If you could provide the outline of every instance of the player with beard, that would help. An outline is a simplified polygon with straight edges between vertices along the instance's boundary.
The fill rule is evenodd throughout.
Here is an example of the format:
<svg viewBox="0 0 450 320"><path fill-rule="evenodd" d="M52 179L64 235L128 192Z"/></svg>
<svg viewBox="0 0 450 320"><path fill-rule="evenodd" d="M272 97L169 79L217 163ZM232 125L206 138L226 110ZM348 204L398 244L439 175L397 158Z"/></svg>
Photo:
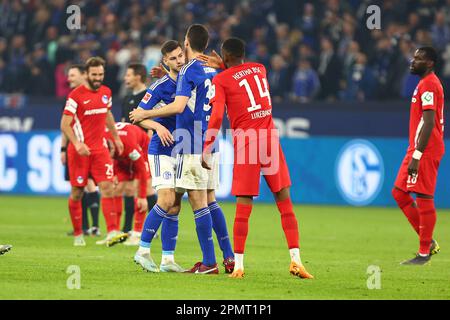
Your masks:
<svg viewBox="0 0 450 320"><path fill-rule="evenodd" d="M126 240L128 234L119 232L113 194L113 164L104 137L105 125L112 135L119 154L123 152L124 146L118 135L111 110L112 104L112 94L110 89L102 84L104 79L105 61L99 57L91 57L86 63L87 82L73 90L68 97L61 121L61 129L70 142L68 149L68 161L70 181L72 188L68 203L74 231L74 245L85 246L82 230L82 211L81 200L84 188L90 175L100 188L102 209L106 222L108 233L104 243L108 246L116 242L121 242Z"/></svg>

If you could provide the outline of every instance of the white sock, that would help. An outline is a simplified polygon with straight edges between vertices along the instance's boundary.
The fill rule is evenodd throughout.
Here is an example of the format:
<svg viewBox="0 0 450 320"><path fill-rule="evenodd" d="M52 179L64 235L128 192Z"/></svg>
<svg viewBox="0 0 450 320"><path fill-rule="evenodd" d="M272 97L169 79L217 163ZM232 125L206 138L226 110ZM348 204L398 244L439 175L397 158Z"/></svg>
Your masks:
<svg viewBox="0 0 450 320"><path fill-rule="evenodd" d="M173 263L174 261L174 255L172 254L162 254L162 261L161 259L162 264Z"/></svg>
<svg viewBox="0 0 450 320"><path fill-rule="evenodd" d="M138 254L140 255L145 254L149 254L150 256L150 249L149 247L145 247L139 246L137 253Z"/></svg>
<svg viewBox="0 0 450 320"><path fill-rule="evenodd" d="M429 255L427 254L423 254L419 253L420 256L422 257L426 257Z"/></svg>
<svg viewBox="0 0 450 320"><path fill-rule="evenodd" d="M235 265L234 270L238 270L239 269L243 271L244 269L244 254L236 254L235 252Z"/></svg>
<svg viewBox="0 0 450 320"><path fill-rule="evenodd" d="M291 260L292 261L296 263L301 265L302 263L301 264L300 252L299 248L294 248L289 250L290 254Z"/></svg>

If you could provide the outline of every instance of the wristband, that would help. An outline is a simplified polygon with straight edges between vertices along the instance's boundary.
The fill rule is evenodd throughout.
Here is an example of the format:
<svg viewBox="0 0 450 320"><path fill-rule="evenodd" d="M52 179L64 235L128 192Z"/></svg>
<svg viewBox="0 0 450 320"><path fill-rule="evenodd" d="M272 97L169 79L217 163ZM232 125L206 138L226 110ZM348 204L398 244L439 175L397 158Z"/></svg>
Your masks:
<svg viewBox="0 0 450 320"><path fill-rule="evenodd" d="M423 153L418 150L415 150L412 156L412 158L416 160L420 160L423 154Z"/></svg>
<svg viewBox="0 0 450 320"><path fill-rule="evenodd" d="M67 151L67 147L61 147L60 151L62 152L66 152Z"/></svg>

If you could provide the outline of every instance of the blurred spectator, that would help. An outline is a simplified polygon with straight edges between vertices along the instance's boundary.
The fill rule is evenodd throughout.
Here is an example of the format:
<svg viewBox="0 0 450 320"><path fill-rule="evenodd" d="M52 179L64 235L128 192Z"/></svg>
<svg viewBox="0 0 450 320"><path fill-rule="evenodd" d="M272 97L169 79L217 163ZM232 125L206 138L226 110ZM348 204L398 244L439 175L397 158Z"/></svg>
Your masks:
<svg viewBox="0 0 450 320"><path fill-rule="evenodd" d="M321 51L319 59L318 73L320 81L321 86L321 90L319 96L320 99L333 100L337 98L339 87L339 82L341 78L341 64L337 55L335 54L332 42L329 38L323 37L321 40ZM331 78L334 81L330 81Z"/></svg>
<svg viewBox="0 0 450 320"><path fill-rule="evenodd" d="M292 100L298 102L303 103L311 101L315 97L318 92L320 88L320 83L319 78L316 72L312 69L311 62L308 60L303 58L299 60L297 72L296 70L293 80L293 89Z"/></svg>
<svg viewBox="0 0 450 320"><path fill-rule="evenodd" d="M361 82L354 81L362 65L373 74L375 83L372 96L364 93L364 99L393 99L405 96L415 85L415 78L409 74L409 57L414 48L431 44L437 49L440 59L437 71L448 87L450 79L450 48L450 0L387 0L383 1L359 0L248 0L244 1L230 0L100 0L71 2L64 0L0 0L0 92L26 92L31 95L43 94L49 90L54 95L65 96L65 69L67 64L82 63L91 55L101 55L112 65L107 67L106 80L112 86L114 94L125 94L116 80L122 78L130 61L141 61L149 69L160 62L160 44L169 39L175 39L183 43L187 27L193 23L206 24L210 34L208 52L214 49L218 52L221 44L227 37L236 36L247 41L247 59L265 64L268 69L272 90L278 90L279 81L272 80L287 74L289 93L277 93L276 97L292 96L294 73L298 76L299 70L298 62L302 59L308 60L312 70L318 74L321 84L320 92L313 98L330 100L347 97L353 85L361 86ZM81 30L68 30L66 23L67 16L66 9L69 2L81 6ZM371 4L381 5L382 28L373 30L365 28L367 17L366 8ZM368 57L365 63L356 66L356 59L362 60L360 53ZM278 71L280 56L284 66ZM38 84L34 88L29 87L30 81ZM36 45L43 48L36 51Z"/></svg>
<svg viewBox="0 0 450 320"><path fill-rule="evenodd" d="M271 95L274 102L279 102L286 98L288 94L291 87L290 82L288 71L285 63L280 55L274 55L271 60L270 68L268 72L268 83L269 81Z"/></svg>
<svg viewBox="0 0 450 320"><path fill-rule="evenodd" d="M373 72L369 66L367 66L367 57L362 53L358 53L356 56L355 62L351 69L346 82L346 88L341 92L341 96L342 100L355 101L363 101L371 98L374 94L374 90L376 82Z"/></svg>

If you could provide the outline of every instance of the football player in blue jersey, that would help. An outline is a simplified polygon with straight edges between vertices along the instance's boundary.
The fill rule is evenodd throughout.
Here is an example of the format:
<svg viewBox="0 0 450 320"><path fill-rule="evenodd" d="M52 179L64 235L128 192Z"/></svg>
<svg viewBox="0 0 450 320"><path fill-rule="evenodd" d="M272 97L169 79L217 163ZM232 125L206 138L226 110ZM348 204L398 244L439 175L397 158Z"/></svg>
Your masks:
<svg viewBox="0 0 450 320"><path fill-rule="evenodd" d="M197 234L203 255L203 260L195 264L188 272L203 274L218 274L218 269L215 257L212 233L213 221L219 244L224 254L224 264L227 272L232 272L234 265L234 255L232 251L225 220L222 210L215 200L214 190L218 188L218 155L216 151L214 166L216 170L208 171L201 166L201 158L203 138L206 131L211 110L208 93L211 89L211 81L217 71L212 68L204 66L202 61L195 59L203 53L208 44L209 37L207 29L203 25L195 24L189 27L185 39L185 51L189 62L180 70L177 80L176 96L173 102L163 108L148 110L136 109L130 113L130 119L135 122L139 122L143 119L176 116L176 129L174 133L176 144L173 153L177 158L175 184L177 193L182 194L187 191L190 204L194 213Z"/></svg>

